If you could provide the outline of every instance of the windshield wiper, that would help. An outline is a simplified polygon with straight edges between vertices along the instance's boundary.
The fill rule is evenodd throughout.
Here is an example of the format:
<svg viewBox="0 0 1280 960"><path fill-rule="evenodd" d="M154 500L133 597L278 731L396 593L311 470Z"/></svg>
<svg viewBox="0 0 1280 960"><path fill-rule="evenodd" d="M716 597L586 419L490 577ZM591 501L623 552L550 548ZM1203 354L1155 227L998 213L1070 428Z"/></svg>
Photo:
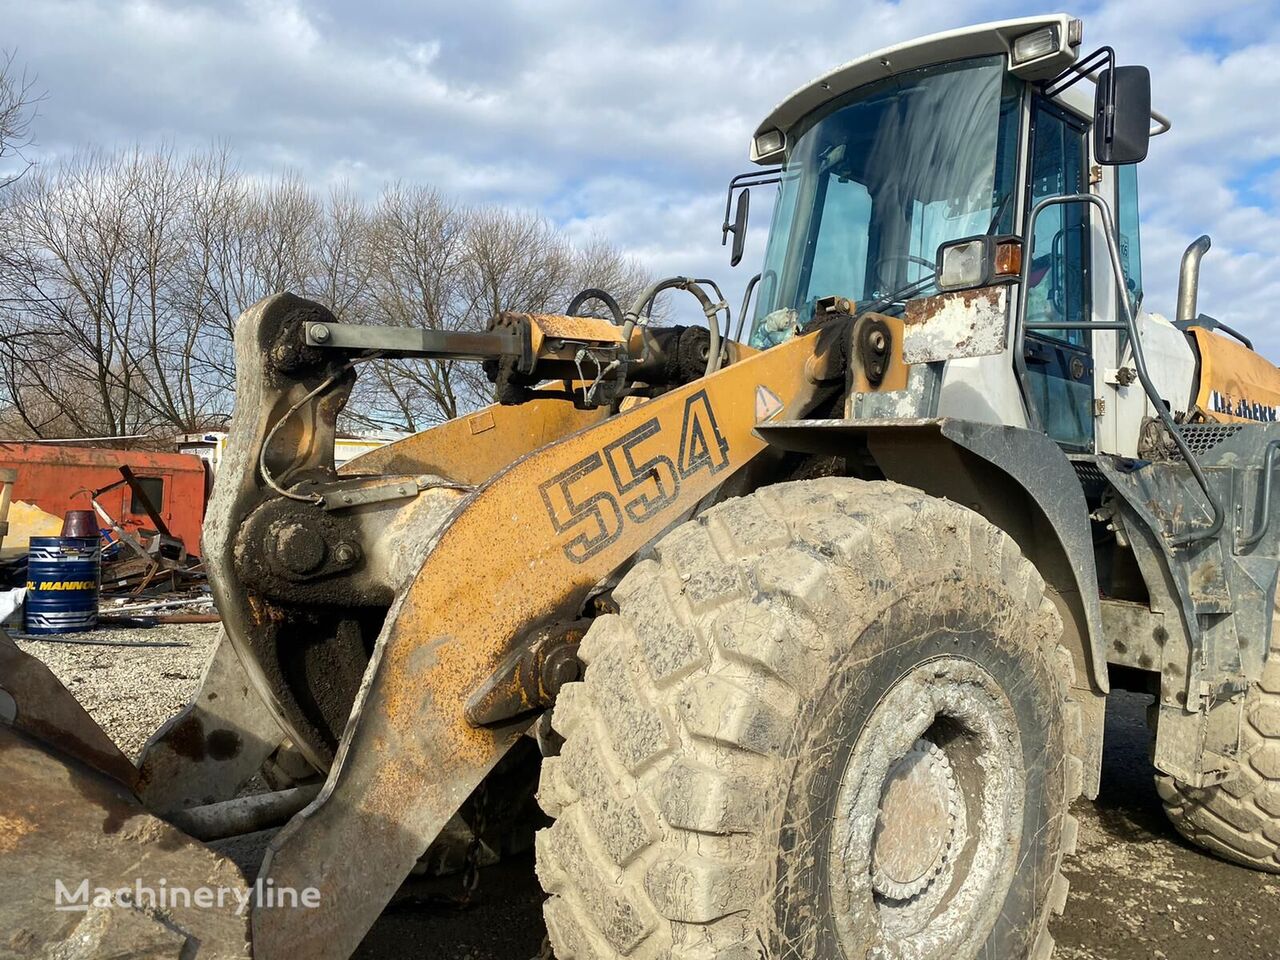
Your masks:
<svg viewBox="0 0 1280 960"><path fill-rule="evenodd" d="M861 311L866 313L875 312L886 306L911 297L924 291L927 287L935 282L936 274L931 274L923 278L908 284L896 291L872 302L870 306Z"/></svg>
<svg viewBox="0 0 1280 960"><path fill-rule="evenodd" d="M864 312L875 312L883 307L903 299L909 298L924 291L928 285L933 283L936 277L936 273L906 285L898 290L875 301ZM993 235L1013 195L1010 190L999 203L988 229L987 235Z"/></svg>
<svg viewBox="0 0 1280 960"><path fill-rule="evenodd" d="M999 203L991 221L986 235L990 236L994 235L997 227L1007 207L1013 196L1013 191L1007 191Z"/></svg>

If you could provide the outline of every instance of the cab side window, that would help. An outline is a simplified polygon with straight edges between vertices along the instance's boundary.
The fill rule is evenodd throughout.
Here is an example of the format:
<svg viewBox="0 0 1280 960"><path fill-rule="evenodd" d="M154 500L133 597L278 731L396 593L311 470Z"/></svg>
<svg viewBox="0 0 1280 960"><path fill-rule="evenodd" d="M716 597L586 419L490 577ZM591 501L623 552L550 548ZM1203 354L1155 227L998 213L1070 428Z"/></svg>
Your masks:
<svg viewBox="0 0 1280 960"><path fill-rule="evenodd" d="M1088 207L1083 204L1063 204L1046 208L1037 220L1031 244L1031 286L1027 319L1033 322L1065 321L1075 323L1088 321L1091 315L1088 250ZM1031 206L1049 197L1087 192L1087 170L1083 123L1049 104L1038 101L1033 112L1031 171ZM1044 331L1058 339L1077 344L1084 343L1087 330Z"/></svg>
<svg viewBox="0 0 1280 960"><path fill-rule="evenodd" d="M1068 450L1089 451L1093 445L1093 367L1090 330L1065 327L1055 330L1054 323L1077 324L1092 321L1089 227L1089 205L1073 201L1044 208L1037 218L1029 242L1030 269L1025 322L1048 326L1027 331L1025 358L1029 390L1046 432ZM1043 199L1088 192L1088 175L1086 139L1087 125L1083 120L1046 101L1035 100L1032 109L1029 199L1028 211Z"/></svg>
<svg viewBox="0 0 1280 960"><path fill-rule="evenodd" d="M1143 298L1137 165L1132 164L1116 167L1118 198L1116 224L1117 228L1119 253L1125 280L1125 287L1130 299L1131 308L1136 313Z"/></svg>

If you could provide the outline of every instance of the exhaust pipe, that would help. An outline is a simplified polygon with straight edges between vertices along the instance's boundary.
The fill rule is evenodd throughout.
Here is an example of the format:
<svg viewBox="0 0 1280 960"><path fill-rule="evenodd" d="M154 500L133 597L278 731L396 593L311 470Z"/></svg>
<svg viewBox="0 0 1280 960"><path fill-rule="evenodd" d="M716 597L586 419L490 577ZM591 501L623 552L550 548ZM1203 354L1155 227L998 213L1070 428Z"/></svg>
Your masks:
<svg viewBox="0 0 1280 960"><path fill-rule="evenodd" d="M1203 256L1211 248L1211 238L1207 235L1202 235L1190 244L1184 253L1181 263L1177 304L1177 322L1193 322L1198 315L1198 294L1200 267Z"/></svg>

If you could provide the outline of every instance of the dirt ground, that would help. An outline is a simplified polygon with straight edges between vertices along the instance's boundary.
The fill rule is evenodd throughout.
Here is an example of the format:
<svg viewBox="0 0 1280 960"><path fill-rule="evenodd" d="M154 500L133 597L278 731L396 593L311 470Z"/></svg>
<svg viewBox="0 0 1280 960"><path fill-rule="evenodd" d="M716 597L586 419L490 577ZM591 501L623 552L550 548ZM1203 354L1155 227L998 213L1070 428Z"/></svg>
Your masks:
<svg viewBox="0 0 1280 960"><path fill-rule="evenodd" d="M1078 803L1081 830L1078 855L1068 868L1072 894L1065 915L1054 923L1058 960L1201 960L1212 957L1280 960L1280 877L1254 873L1216 860L1183 842L1166 822L1153 787L1144 719L1145 698L1121 693L1114 696L1108 712L1102 793L1098 801ZM357 955L365 960L430 956L448 960L531 960L542 945L541 898L530 857L520 857L483 870L479 892L470 904L460 904L458 878L410 881L365 939ZM43 659L130 755L136 755L151 730L183 704L196 685L219 628L201 625L97 632L88 639L170 645L116 647L19 640L23 648ZM245 867L253 869L269 836L261 833L224 849Z"/></svg>
<svg viewBox="0 0 1280 960"><path fill-rule="evenodd" d="M1080 802L1075 811L1081 822L1078 853L1067 869L1072 892L1065 914L1053 927L1058 943L1057 960L1201 960L1216 956L1254 960L1280 958L1280 876L1257 873L1220 861L1185 842L1168 824L1153 786L1145 714L1148 698L1121 692L1113 695L1108 711L1101 792L1097 802Z"/></svg>

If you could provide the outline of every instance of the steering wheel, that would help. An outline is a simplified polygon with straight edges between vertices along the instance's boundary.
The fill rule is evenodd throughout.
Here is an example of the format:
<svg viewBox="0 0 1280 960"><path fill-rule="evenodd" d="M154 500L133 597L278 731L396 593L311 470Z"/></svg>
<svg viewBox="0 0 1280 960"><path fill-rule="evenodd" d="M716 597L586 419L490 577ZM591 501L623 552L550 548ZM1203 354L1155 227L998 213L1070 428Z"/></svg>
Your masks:
<svg viewBox="0 0 1280 960"><path fill-rule="evenodd" d="M931 272L936 271L936 263L915 255L889 255L879 259L876 263L873 272L873 277L877 290L882 291L889 287L882 274L883 268L890 264L903 261L916 264L925 267Z"/></svg>

